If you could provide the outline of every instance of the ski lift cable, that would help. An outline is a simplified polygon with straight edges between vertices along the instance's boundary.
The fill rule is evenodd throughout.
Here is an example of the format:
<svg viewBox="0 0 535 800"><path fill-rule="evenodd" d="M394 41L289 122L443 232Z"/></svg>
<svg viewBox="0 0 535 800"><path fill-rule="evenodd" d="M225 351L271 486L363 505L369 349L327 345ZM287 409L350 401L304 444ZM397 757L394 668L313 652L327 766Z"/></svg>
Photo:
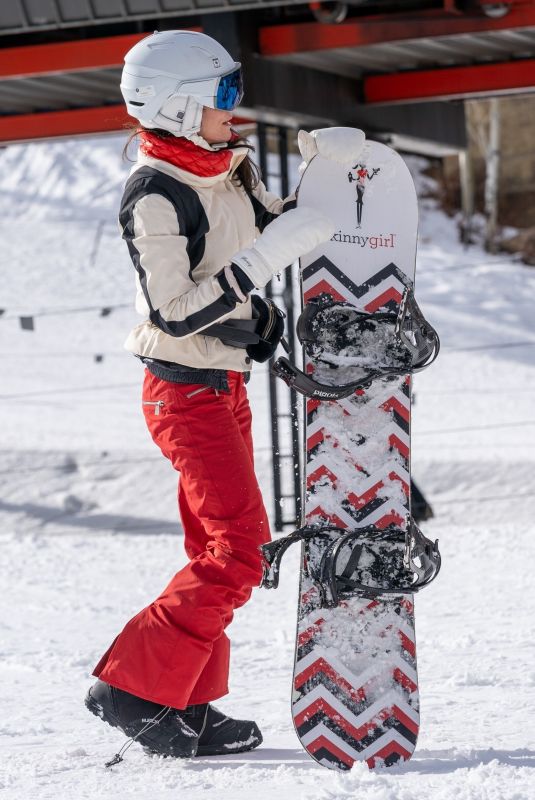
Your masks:
<svg viewBox="0 0 535 800"><path fill-rule="evenodd" d="M535 420L526 420L528 421L507 422L495 423L484 425L464 426L464 427L441 429L422 431L414 431L413 435L417 436L435 435L478 431L483 430L508 428L530 426L535 425Z"/></svg>
<svg viewBox="0 0 535 800"><path fill-rule="evenodd" d="M93 306L85 306L65 308L44 308L35 312L31 312L22 307L9 308L11 313L4 315L0 315L0 321L8 321L19 320L21 316L26 316L35 318L39 318L47 316L63 316L81 313L106 311L106 313L121 308L128 308L132 309L132 303L118 303L112 304L104 302L102 304Z"/></svg>
<svg viewBox="0 0 535 800"><path fill-rule="evenodd" d="M463 347L452 347L447 345L443 346L443 353L449 353L471 351L483 351L497 349L535 346L535 340L524 340L526 341L494 343L490 344L474 345Z"/></svg>
<svg viewBox="0 0 535 800"><path fill-rule="evenodd" d="M511 266L511 262L503 260L498 260L495 262L478 262L474 263L468 262L449 266L446 264L439 264L435 266L425 265L421 266L421 269L425 270L426 274L438 273L443 274L447 272L459 271L467 269L488 268L501 268L505 270ZM513 266L523 266L522 262L513 262Z"/></svg>
<svg viewBox="0 0 535 800"><path fill-rule="evenodd" d="M157 462L162 465L161 456L157 456L145 455L137 457L109 458L105 455L93 460L85 461L78 460L73 454L73 461L62 464L51 464L36 466L29 466L15 467L3 470L0 470L0 476L8 475L47 472L54 473L56 478L60 474L71 474L81 468L85 468L95 466L121 466L125 464L144 464L150 462ZM272 448L268 446L255 447L255 452L271 452Z"/></svg>
<svg viewBox="0 0 535 800"><path fill-rule="evenodd" d="M487 396L502 396L526 394L531 394L535 393L535 388L515 387L497 390L494 386L490 387L480 387L476 389L464 387L454 388L447 388L440 390L428 390L417 388L415 392L415 396L432 396L463 395Z"/></svg>
<svg viewBox="0 0 535 800"><path fill-rule="evenodd" d="M504 495L468 498L445 500L437 500L433 498L432 503L433 506L451 505L461 505L468 503L508 502L514 500L535 496L535 492L523 492L523 493Z"/></svg>

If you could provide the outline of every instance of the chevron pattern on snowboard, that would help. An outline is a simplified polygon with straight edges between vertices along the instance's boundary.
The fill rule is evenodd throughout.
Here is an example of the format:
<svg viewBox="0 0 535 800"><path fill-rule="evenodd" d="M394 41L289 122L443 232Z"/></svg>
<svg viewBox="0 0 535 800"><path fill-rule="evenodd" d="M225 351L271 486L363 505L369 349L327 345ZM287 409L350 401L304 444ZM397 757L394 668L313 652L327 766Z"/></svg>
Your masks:
<svg viewBox="0 0 535 800"><path fill-rule="evenodd" d="M332 768L349 770L355 761L365 761L371 768L381 763L388 765L410 758L417 741L419 713L412 597L371 600L356 596L348 598L336 609L318 609L318 591L306 574L302 579L292 709L295 727L302 744L318 762ZM409 506L410 484L410 439L411 385L409 376L375 382L371 388L334 403L308 398L306 408L307 497L304 511L307 524L332 524L349 531L370 525L384 528L391 524L403 528ZM303 269L302 280L305 303L326 291L334 298L370 312L385 308L396 311L410 278L391 261L360 285L353 281L324 255ZM313 363L305 363L307 371L314 372Z"/></svg>
<svg viewBox="0 0 535 800"><path fill-rule="evenodd" d="M356 284L329 259L323 255L311 264L304 268L302 276L304 303L326 291L337 300L350 302L354 305L372 312L383 305L390 307L393 300L398 306L403 292L408 283L407 275L392 262L360 285ZM388 295L387 303L378 303L378 299Z"/></svg>
<svg viewBox="0 0 535 800"><path fill-rule="evenodd" d="M398 745L397 752L405 758L409 757L415 746L418 729L418 719L409 705L394 692L387 693L379 700L367 706L364 710L357 714L350 708L324 684L319 684L294 706L294 721L302 742L315 754L320 747L324 758L333 744L337 751L342 751L345 755L344 763L350 767L354 761L376 759L385 746L394 742Z"/></svg>

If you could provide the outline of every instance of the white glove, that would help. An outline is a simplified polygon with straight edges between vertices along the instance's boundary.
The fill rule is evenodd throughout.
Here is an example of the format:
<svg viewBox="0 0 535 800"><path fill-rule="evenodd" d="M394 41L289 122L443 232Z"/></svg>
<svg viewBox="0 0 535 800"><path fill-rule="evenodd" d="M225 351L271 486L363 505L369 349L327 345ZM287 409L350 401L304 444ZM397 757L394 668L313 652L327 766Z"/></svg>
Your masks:
<svg viewBox="0 0 535 800"><path fill-rule="evenodd" d="M365 135L362 130L348 127L332 127L315 130L311 132L300 130L298 134L298 146L305 163L308 163L313 156L317 155L344 165L357 162L365 143Z"/></svg>
<svg viewBox="0 0 535 800"><path fill-rule="evenodd" d="M315 248L319 244L330 239L335 231L335 224L320 211L306 207L298 207L282 214L269 224L257 239L253 247L242 250L231 259L247 276L257 289L264 287L275 274Z"/></svg>

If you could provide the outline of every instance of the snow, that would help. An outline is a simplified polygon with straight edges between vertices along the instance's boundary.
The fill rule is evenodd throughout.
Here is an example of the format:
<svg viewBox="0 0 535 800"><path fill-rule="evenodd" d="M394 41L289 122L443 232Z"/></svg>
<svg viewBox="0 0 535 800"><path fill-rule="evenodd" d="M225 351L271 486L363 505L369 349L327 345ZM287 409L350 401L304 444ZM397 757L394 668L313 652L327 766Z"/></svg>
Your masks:
<svg viewBox="0 0 535 800"><path fill-rule="evenodd" d="M418 184L421 217L417 280L418 302L441 336L444 349L433 367L415 377L416 403L413 416L413 472L437 514L423 526L427 536L440 539L444 567L436 582L415 599L422 716L421 740L411 762L375 773L360 765L340 776L315 764L300 747L292 728L289 703L297 591L298 547L285 554L278 591L257 591L232 623L231 693L216 704L227 714L258 720L265 744L254 752L182 762L147 757L137 745L130 748L123 763L107 771L103 765L120 748L124 737L89 714L82 703L96 661L126 620L157 594L184 561L176 512L176 482L172 469L155 448L145 428L140 405L141 364L122 350L122 341L137 318L133 310L133 276L126 249L117 234L114 214L128 166L120 163L122 136L8 147L0 152L2 262L0 349L5 375L0 394L2 454L0 497L3 613L0 624L1 798L95 800L101 796L195 800L306 799L325 800L531 800L535 795L535 603L533 585L535 486L535 334L533 328L534 270L458 243L456 224L424 196L432 187L419 159L410 159ZM249 385L254 414L257 470L270 511L271 501L266 369L260 366ZM18 317L34 315L35 331L22 330Z"/></svg>

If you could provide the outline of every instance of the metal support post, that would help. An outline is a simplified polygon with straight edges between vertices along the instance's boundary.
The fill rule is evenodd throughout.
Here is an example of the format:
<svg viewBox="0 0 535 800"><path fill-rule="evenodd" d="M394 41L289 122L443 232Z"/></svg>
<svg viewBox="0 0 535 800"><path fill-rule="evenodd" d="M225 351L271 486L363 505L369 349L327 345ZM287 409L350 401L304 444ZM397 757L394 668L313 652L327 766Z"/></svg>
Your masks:
<svg viewBox="0 0 535 800"><path fill-rule="evenodd" d="M280 443L279 438L279 418L277 390L271 371L269 377L269 392L272 450L273 489L274 497L274 519L276 531L281 531L283 527L282 516ZM269 179L267 165L267 133L265 124L260 122L257 125L257 133L259 153L259 164L263 180L267 188L269 184ZM265 294L268 299L273 299L272 280L265 286ZM269 370L273 361L270 358L269 365Z"/></svg>
<svg viewBox="0 0 535 800"><path fill-rule="evenodd" d="M462 215L461 240L463 244L468 245L472 243L472 222L475 209L475 194L474 179L472 158L467 148L459 151L458 157L460 181Z"/></svg>
<svg viewBox="0 0 535 800"><path fill-rule="evenodd" d="M301 474L297 393L291 390L289 398L287 387L282 387L270 371L269 378L269 391L271 422L273 470L274 512L275 529L281 532L286 524L295 526L299 519L301 499ZM286 128L280 127L276 129L276 137L279 165L279 175L269 175L267 153L267 126L263 123L257 123L257 130L259 153L259 163L265 185L269 188L270 178L276 177L280 178L280 193L283 198L289 194L288 163L288 132ZM288 267L284 275L284 284L281 292L276 292L277 283L272 281L265 288L266 297L273 299L281 305L286 314L288 339L292 352L290 356L292 360L295 356L295 318L292 268ZM280 424L286 419L290 425L288 436L281 434L284 428ZM279 397L279 389L285 392L284 396ZM290 510L288 514L288 504L289 500ZM269 361L270 368L273 360Z"/></svg>
<svg viewBox="0 0 535 800"><path fill-rule="evenodd" d="M489 132L486 165L485 196L485 212L487 221L485 238L486 249L490 252L496 252L497 248L498 205L499 197L500 142L500 113L499 98L494 97L489 100Z"/></svg>
<svg viewBox="0 0 535 800"><path fill-rule="evenodd" d="M292 458L293 488L295 508L295 519L291 522L300 525L301 500L301 475L299 429L299 418L297 393L292 389L290 393L290 418L291 424ZM283 295L287 319L287 332L290 349L290 361L295 364L296 346L293 281L293 265L290 265L285 272L285 284ZM278 139L281 185L281 197L286 198L289 194L288 163L288 132L286 128L278 127Z"/></svg>

